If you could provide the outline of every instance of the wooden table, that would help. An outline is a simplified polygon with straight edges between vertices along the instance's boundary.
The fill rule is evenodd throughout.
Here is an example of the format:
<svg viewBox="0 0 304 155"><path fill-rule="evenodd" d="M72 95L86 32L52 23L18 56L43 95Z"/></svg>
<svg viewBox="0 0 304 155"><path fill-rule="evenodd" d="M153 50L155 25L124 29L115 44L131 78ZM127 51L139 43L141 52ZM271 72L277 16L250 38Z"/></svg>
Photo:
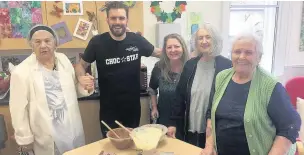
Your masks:
<svg viewBox="0 0 304 155"><path fill-rule="evenodd" d="M137 155L136 149L132 148L125 150L119 150L117 149L113 146L108 138L101 140L87 145L68 152L64 153L64 155L99 155L99 153L103 150L107 152L117 153L115 154L117 155ZM160 142L157 148L158 153L159 152L174 152L174 155L199 155L202 149L198 147L192 145L179 140L178 139L166 138L164 141Z"/></svg>

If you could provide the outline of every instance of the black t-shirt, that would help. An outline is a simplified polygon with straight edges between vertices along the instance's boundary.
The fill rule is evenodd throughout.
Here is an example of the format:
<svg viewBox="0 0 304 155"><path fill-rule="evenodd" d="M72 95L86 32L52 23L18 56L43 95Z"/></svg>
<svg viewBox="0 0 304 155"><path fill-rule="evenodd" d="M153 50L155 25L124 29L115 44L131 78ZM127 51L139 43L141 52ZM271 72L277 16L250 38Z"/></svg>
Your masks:
<svg viewBox="0 0 304 155"><path fill-rule="evenodd" d="M85 61L89 63L96 61L98 73L98 80L100 92L100 99L101 105L118 105L140 104L140 70L141 56L150 56L154 50L154 46L150 43L144 38L131 32L126 32L126 38L121 41L117 41L112 38L108 32L95 36L91 39L86 49L82 58Z"/></svg>

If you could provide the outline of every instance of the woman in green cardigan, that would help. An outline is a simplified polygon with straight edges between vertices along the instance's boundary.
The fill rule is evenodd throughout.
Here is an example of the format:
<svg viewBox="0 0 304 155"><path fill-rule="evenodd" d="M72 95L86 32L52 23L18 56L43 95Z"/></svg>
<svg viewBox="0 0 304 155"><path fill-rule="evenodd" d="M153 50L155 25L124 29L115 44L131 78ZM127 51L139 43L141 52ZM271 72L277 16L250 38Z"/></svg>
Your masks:
<svg viewBox="0 0 304 155"><path fill-rule="evenodd" d="M262 44L256 36L251 34L244 34L237 37L232 45L232 61L233 67L219 73L216 78L215 89L215 93L212 104L209 108L208 118L206 132L206 146L200 155L210 155L214 154L223 155L250 155L254 154L259 155L294 155L295 151L295 144L301 124L301 120L298 113L294 109L286 92L284 87L258 65L261 59L263 52Z"/></svg>

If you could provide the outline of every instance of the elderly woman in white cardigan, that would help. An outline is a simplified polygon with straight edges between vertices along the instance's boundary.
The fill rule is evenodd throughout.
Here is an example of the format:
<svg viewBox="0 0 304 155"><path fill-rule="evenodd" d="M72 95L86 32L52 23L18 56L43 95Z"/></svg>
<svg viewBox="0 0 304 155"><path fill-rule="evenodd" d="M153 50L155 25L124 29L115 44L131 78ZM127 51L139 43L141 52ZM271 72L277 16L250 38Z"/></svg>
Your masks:
<svg viewBox="0 0 304 155"><path fill-rule="evenodd" d="M94 91L94 78L89 75L83 76L77 81L75 77L74 69L68 58L64 54L55 52L58 42L57 36L54 30L47 26L39 25L34 27L30 30L28 39L33 51L31 55L14 69L11 75L10 92L10 109L13 127L15 131L14 137L22 152L33 150L35 155L60 155L65 152L84 145L85 141L83 127L77 100L77 96L88 96Z"/></svg>

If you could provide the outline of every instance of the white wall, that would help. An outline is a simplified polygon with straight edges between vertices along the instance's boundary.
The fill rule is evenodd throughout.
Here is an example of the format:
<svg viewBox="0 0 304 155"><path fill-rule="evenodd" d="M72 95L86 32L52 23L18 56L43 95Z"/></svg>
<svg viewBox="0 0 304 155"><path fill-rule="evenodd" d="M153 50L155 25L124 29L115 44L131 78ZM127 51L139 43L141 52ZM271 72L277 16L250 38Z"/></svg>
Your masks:
<svg viewBox="0 0 304 155"><path fill-rule="evenodd" d="M301 26L302 8L303 2L301 1L297 2L293 1L294 2L283 1L285 2L280 2L280 9L278 21L278 26L276 42L276 46L274 64L274 73L283 84L287 81L294 77L299 76L304 76L304 52L299 52L300 34Z"/></svg>
<svg viewBox="0 0 304 155"><path fill-rule="evenodd" d="M286 79L282 81L287 80L292 77L297 76L303 76L303 74L295 74L301 72L304 68L304 52L299 52L300 35L301 21L302 11L302 7L303 1L295 1L291 2L285 1L280 3L280 8L278 16L278 23L276 40L276 44L275 55L273 63L273 73L281 79ZM292 68L295 67L295 69Z"/></svg>
<svg viewBox="0 0 304 155"><path fill-rule="evenodd" d="M186 11L182 13L182 17L175 20L174 22L176 23L180 23L181 25L183 38L187 41L190 39L188 34L187 33L187 12L200 12L202 15L202 22L207 22L212 23L221 33L222 19L222 2L218 1L187 1L186 10ZM154 45L155 45L156 41L155 36L155 32L157 21L155 15L150 12L150 6L151 2L149 1L145 1L143 6L144 12L144 37L148 40ZM149 58L142 57L142 61L148 68L148 75L149 75L154 66L154 63L158 61L158 59L149 57ZM161 8L166 12L170 12L173 10L175 2L173 1L164 1L160 3Z"/></svg>
<svg viewBox="0 0 304 155"><path fill-rule="evenodd" d="M187 12L201 12L203 21L209 22L219 29L221 28L221 11L222 7L221 2L215 1L216 2L198 1L187 1L186 10L186 11L182 13L182 17L175 20L174 22L176 23L180 23L182 28L182 34L183 36L187 36ZM143 6L144 12L144 36L153 44L155 44L155 25L157 22L155 15L150 12L150 6L151 2L147 1L145 1ZM174 7L175 2L173 1L164 1L160 3L161 9L162 7L165 11L167 10L171 12Z"/></svg>
<svg viewBox="0 0 304 155"><path fill-rule="evenodd" d="M286 55L287 55L285 63L286 66L293 66L304 65L304 51L302 52L299 51L300 37L301 26L302 10L303 1L293 1L295 2L290 2L290 11L289 9L290 15L290 21L288 22L289 26L289 36L286 36L287 40L287 46Z"/></svg>

